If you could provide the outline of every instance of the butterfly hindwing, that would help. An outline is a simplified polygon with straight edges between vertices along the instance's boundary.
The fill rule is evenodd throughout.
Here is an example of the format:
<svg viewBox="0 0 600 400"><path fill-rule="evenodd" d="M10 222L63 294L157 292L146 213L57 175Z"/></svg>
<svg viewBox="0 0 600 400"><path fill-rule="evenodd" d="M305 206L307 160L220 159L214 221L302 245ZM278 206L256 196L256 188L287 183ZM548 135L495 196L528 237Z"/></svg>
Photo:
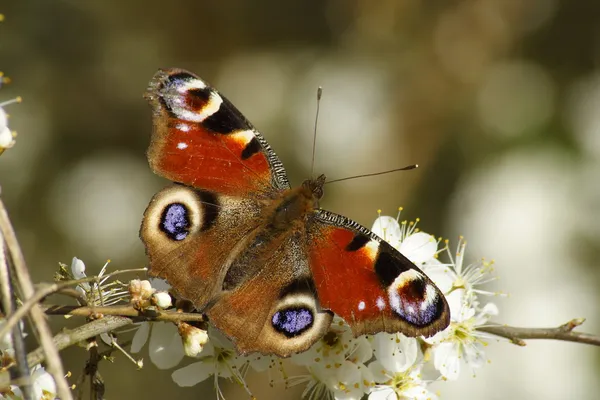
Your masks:
<svg viewBox="0 0 600 400"><path fill-rule="evenodd" d="M162 190L154 196L145 212L140 232L150 262L149 274L167 280L176 292L196 305L201 310L220 293L227 271L227 266L236 255L236 248L256 229L262 207L252 199L228 196L179 184L175 184Z"/></svg>
<svg viewBox="0 0 600 400"><path fill-rule="evenodd" d="M150 146L147 153L150 164L156 173L170 180L227 195L258 195L288 189L290 187L282 164L263 137L227 99L194 74L180 69L158 70L150 84L146 96L153 109L153 121L154 129Z"/></svg>
<svg viewBox="0 0 600 400"><path fill-rule="evenodd" d="M295 353L305 351L326 333L332 320L332 313L321 310L316 296L303 241L306 236L300 232L291 232L280 238L274 237L262 243L262 249L257 246L248 247L247 254L237 260L238 265L232 265L230 272L235 269L253 272L247 273L229 290L224 291L217 301L207 312L210 321L234 341L237 349L243 353L257 352L285 357ZM260 268L256 269L256 260L260 260Z"/></svg>
<svg viewBox="0 0 600 400"><path fill-rule="evenodd" d="M316 210L309 227L311 269L321 306L332 311L344 319L351 327L355 335L382 332L401 332L408 336L431 336L448 326L450 315L448 305L442 293L423 272L393 247L359 224L345 217L322 210Z"/></svg>

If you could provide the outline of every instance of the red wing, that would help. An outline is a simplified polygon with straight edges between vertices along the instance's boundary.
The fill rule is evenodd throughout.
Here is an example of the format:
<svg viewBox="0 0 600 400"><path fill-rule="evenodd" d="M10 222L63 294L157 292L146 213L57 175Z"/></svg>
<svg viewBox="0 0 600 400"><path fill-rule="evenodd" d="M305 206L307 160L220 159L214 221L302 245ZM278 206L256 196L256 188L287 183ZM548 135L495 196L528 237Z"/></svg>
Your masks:
<svg viewBox="0 0 600 400"><path fill-rule="evenodd" d="M267 193L290 188L283 166L266 141L233 105L224 97L194 74L178 69L159 70L152 80L146 94L153 109L153 119L154 129L150 146L147 153L150 165L156 173L170 180L228 195L244 195L250 193Z"/></svg>
<svg viewBox="0 0 600 400"><path fill-rule="evenodd" d="M309 248L311 269L321 307L332 311L344 319L351 327L355 335L385 331L390 333L401 332L408 336L431 336L447 327L450 319L449 309L443 294L424 273L398 251L364 227L344 217L322 210L316 210L309 227Z"/></svg>

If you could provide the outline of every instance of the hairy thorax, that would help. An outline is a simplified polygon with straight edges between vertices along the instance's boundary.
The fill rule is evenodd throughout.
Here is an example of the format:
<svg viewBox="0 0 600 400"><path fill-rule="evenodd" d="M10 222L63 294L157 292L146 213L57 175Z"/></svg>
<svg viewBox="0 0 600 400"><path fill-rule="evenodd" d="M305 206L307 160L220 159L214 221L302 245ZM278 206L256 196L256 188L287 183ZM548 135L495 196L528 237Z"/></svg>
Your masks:
<svg viewBox="0 0 600 400"><path fill-rule="evenodd" d="M263 271L266 267L256 262L256 260L271 259L273 254L289 246L290 242L303 243L306 239L306 220L318 206L318 201L322 193L322 187L325 177L322 176L314 180L307 180L301 186L287 191L274 201L270 200L270 206L266 207L260 223L246 239L238 244L237 249L242 250L232 252L229 268L223 282L222 290L232 290Z"/></svg>

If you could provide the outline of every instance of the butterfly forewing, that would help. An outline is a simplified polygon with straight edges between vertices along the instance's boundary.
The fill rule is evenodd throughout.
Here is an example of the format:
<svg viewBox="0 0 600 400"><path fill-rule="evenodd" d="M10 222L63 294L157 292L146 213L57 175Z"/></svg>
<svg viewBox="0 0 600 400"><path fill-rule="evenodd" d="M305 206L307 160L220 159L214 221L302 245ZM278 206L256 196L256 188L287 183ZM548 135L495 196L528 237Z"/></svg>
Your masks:
<svg viewBox="0 0 600 400"><path fill-rule="evenodd" d="M148 153L149 162L155 172L173 181L229 195L258 195L288 189L289 185L283 166L266 141L233 105L223 96L194 74L179 69L159 70L152 80L146 94L153 109L153 118L154 130Z"/></svg>
<svg viewBox="0 0 600 400"><path fill-rule="evenodd" d="M375 235L366 228L347 218L324 210L315 210L308 227L310 246L311 269L321 306L334 312L349 323L355 335L385 331L390 333L401 332L408 336L431 336L448 326L450 317L448 305L443 295L431 280L417 267L393 247Z"/></svg>

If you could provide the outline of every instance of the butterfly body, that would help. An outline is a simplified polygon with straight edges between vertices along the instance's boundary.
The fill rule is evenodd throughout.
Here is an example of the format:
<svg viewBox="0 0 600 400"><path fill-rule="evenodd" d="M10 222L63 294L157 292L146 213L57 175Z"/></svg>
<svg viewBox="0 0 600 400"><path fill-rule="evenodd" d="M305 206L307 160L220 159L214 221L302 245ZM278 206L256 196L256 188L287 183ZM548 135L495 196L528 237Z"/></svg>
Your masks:
<svg viewBox="0 0 600 400"><path fill-rule="evenodd" d="M176 183L155 195L145 213L140 234L150 261L150 274L166 279L178 294L189 300L232 340L240 352L259 352L284 356L305 350L326 333L334 312L346 320L356 335L383 331L429 336L448 326L449 312L444 297L426 275L395 249L365 228L345 217L320 209L319 200L323 194L324 176L308 180L295 189L290 186L283 166L266 141L230 102L195 75L182 70L158 71L146 94L154 110L154 131L147 157L154 171Z"/></svg>

